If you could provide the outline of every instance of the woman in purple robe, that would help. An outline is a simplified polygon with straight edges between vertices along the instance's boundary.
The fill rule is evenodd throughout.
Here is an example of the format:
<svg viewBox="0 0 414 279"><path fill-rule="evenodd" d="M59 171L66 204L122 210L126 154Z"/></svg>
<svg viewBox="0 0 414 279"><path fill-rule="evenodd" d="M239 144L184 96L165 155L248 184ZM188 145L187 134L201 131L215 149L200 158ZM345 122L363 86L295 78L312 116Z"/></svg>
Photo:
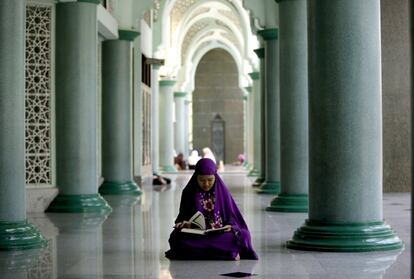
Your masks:
<svg viewBox="0 0 414 279"><path fill-rule="evenodd" d="M246 224L239 210L226 186L217 173L216 164L210 159L204 158L199 160L195 167L195 171L182 193L180 207L178 216L175 221L175 230L171 233L169 241L171 249L166 252L166 257L170 259L191 260L228 260L251 259L259 259L252 247L250 234ZM191 234L180 232L181 228L190 227L188 220L199 210L205 217L206 225L206 229L225 227L224 232L213 234L201 235Z"/></svg>

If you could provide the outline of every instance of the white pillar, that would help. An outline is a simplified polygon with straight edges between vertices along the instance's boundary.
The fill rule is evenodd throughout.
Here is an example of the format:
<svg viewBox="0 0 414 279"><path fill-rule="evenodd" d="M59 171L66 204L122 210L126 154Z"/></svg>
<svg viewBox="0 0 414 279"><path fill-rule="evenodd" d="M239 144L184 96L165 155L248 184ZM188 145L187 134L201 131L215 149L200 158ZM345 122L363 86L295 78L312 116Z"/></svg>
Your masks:
<svg viewBox="0 0 414 279"><path fill-rule="evenodd" d="M158 71L161 65L153 64L151 71L151 153L152 173L154 174L158 173L159 169L159 90Z"/></svg>
<svg viewBox="0 0 414 279"><path fill-rule="evenodd" d="M176 82L175 80L162 80L158 82L160 87L159 90L159 115L160 119L159 124L159 148L160 170L164 172L175 172L176 170L174 166L174 155L173 151L174 147L173 115L173 89Z"/></svg>
<svg viewBox="0 0 414 279"><path fill-rule="evenodd" d="M253 72L249 74L253 81L252 95L251 102L251 122L252 146L253 160L252 158L253 165L252 169L249 174L249 176L259 176L261 168L261 124L260 120L261 120L260 116L261 110L260 102L261 98L260 85L260 72Z"/></svg>
<svg viewBox="0 0 414 279"><path fill-rule="evenodd" d="M184 156L185 146L185 98L187 94L186 92L174 92L175 111L174 138L174 145L176 153L183 153Z"/></svg>

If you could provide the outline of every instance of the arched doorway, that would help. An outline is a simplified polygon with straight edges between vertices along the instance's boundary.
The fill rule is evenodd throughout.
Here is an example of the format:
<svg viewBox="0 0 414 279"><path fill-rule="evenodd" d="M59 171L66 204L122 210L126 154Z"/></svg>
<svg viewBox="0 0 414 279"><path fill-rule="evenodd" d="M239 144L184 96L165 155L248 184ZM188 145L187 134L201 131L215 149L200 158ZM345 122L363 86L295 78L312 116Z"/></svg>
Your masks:
<svg viewBox="0 0 414 279"><path fill-rule="evenodd" d="M237 159L237 155L244 152L243 102L242 97L243 93L238 84L238 79L239 75L236 64L232 56L226 51L222 49L213 49L205 54L198 65L195 76L195 88L193 92L193 100L192 104L193 116L193 147L200 150L204 147L207 147L220 149L218 141L213 143L213 121L218 114L224 122L223 128L224 138L224 145L222 155L216 154L224 158L217 158L217 161L222 160L226 163L231 163Z"/></svg>

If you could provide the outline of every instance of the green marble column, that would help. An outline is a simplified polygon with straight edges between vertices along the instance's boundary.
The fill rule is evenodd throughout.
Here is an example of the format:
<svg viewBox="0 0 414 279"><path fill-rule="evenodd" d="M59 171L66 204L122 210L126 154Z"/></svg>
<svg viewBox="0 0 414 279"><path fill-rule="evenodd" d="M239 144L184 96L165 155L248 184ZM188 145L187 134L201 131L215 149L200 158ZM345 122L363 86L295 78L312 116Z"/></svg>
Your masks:
<svg viewBox="0 0 414 279"><path fill-rule="evenodd" d="M190 127L189 126L189 113L191 102L186 98L184 102L184 144L184 158L188 158L189 157L190 149L190 145L189 138L190 140L189 131Z"/></svg>
<svg viewBox="0 0 414 279"><path fill-rule="evenodd" d="M257 190L258 193L267 194L278 194L280 189L280 107L279 84L279 62L278 29L273 28L271 29L266 29L258 32L260 36L262 36L265 41L265 70L266 74L265 85L265 135L266 139L265 143L265 154L266 158L265 167L265 180Z"/></svg>
<svg viewBox="0 0 414 279"><path fill-rule="evenodd" d="M253 72L249 74L253 81L252 96L252 110L250 114L252 117L251 125L253 136L252 142L253 156L252 160L253 164L252 168L248 175L249 176L259 176L260 174L261 164L260 166L261 161L260 146L261 146L260 111L261 110L260 105L260 72Z"/></svg>
<svg viewBox="0 0 414 279"><path fill-rule="evenodd" d="M278 0L279 4L280 64L280 85L281 152L281 190L279 195L273 200L267 210L272 211L295 212L307 212L308 208L308 165L309 158L308 129L308 91L307 26L307 0Z"/></svg>
<svg viewBox="0 0 414 279"><path fill-rule="evenodd" d="M412 16L410 18L410 27L411 33L410 31L411 45L411 68L413 70L414 62L414 55L412 55L414 52L414 17ZM414 103L414 92L411 88L411 119L410 117L411 124L410 126L412 131L414 131L414 115L413 111ZM414 133L411 132L411 158L414 158ZM410 247L412 252L414 247L413 237L414 235L414 231L411 229L410 239L411 243ZM412 180L411 191L411 205L414 205L414 190L413 192L414 184ZM414 274L414 257L411 255L411 274ZM411 86L413 89L414 83L414 71L411 70ZM414 15L414 3L410 1L410 9L411 15ZM414 178L414 164L411 162L411 174ZM411 224L414 224L414 214L411 214Z"/></svg>
<svg viewBox="0 0 414 279"><path fill-rule="evenodd" d="M243 138L243 146L245 157L247 160L247 133L248 129L247 124L247 118L248 110L247 106L248 98L248 94L249 94L245 86L244 90L245 89L244 95L242 96L243 104L243 125L244 129ZM246 169L248 169L248 163L245 159L242 166Z"/></svg>
<svg viewBox="0 0 414 279"><path fill-rule="evenodd" d="M260 155L260 165L259 174L252 186L255 187L259 187L265 180L266 153L265 148L266 139L265 134L266 131L265 126L265 104L266 106L265 97L265 65L264 61L265 53L264 48L254 49L254 51L260 60L260 77L259 75L260 83L260 93L258 94L260 99L258 106L259 106L258 110L258 114L257 121L260 123L256 129L260 129L259 134L260 139L258 144L260 146L258 151Z"/></svg>
<svg viewBox="0 0 414 279"><path fill-rule="evenodd" d="M399 249L403 246L401 241L384 221L382 211L382 121L381 76L380 0L323 0L312 0L308 2L309 62L309 158L309 216L304 225L297 230L287 246L294 249L351 252Z"/></svg>
<svg viewBox="0 0 414 279"><path fill-rule="evenodd" d="M159 83L159 115L160 119L159 124L159 155L160 171L165 172L176 172L176 168L174 166L174 142L173 119L173 99L174 95L173 88L176 81L174 80L160 80Z"/></svg>
<svg viewBox="0 0 414 279"><path fill-rule="evenodd" d="M132 60L131 43L139 33L135 31L123 30L119 30L119 40L111 40L102 42L102 174L104 178L104 183L100 186L99 193L107 195L140 195L141 191L133 180L132 157L133 153L132 146L132 72Z"/></svg>
<svg viewBox="0 0 414 279"><path fill-rule="evenodd" d="M175 121L176 119L174 126L174 144L175 150L177 153L183 153L184 156L185 146L185 137L184 133L185 127L185 98L187 94L186 92L174 92L175 112Z"/></svg>
<svg viewBox="0 0 414 279"><path fill-rule="evenodd" d="M247 104L248 107L247 112L247 125L248 129L247 134L247 159L249 166L249 174L254 168L254 162L253 139L254 133L252 133L253 129L253 123L254 103L254 90L253 85L249 87L249 92Z"/></svg>
<svg viewBox="0 0 414 279"><path fill-rule="evenodd" d="M0 202L0 250L19 250L46 247L46 239L26 220L26 193L25 170L25 35L26 13L26 0L5 0L0 2L0 85Z"/></svg>
<svg viewBox="0 0 414 279"><path fill-rule="evenodd" d="M152 64L151 73L151 153L152 173L156 175L159 171L159 90L158 71L161 65Z"/></svg>
<svg viewBox="0 0 414 279"><path fill-rule="evenodd" d="M244 149L245 159L243 164L244 168L250 172L250 171L252 167L251 161L252 153L250 139L250 135L252 135L248 132L251 130L250 121L251 110L250 103L252 96L252 86L250 86L244 87L245 96L244 94L243 98L244 102L243 101L244 111L243 115L244 125Z"/></svg>
<svg viewBox="0 0 414 279"><path fill-rule="evenodd" d="M57 160L56 181L59 190L59 194L48 208L48 212L85 212L106 213L112 209L98 193L97 132L97 46L98 42L97 33L97 5L89 2L67 2L56 4L56 100L56 156Z"/></svg>

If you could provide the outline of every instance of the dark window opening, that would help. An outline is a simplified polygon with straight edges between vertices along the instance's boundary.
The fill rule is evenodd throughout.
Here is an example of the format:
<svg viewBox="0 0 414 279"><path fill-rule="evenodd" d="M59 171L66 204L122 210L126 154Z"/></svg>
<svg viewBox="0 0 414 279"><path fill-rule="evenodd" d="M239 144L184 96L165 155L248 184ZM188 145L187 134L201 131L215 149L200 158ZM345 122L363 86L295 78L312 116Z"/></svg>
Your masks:
<svg viewBox="0 0 414 279"><path fill-rule="evenodd" d="M144 55L142 53L142 61L141 65L142 69L142 83L146 84L149 87L151 87L151 65L147 63L148 58Z"/></svg>

